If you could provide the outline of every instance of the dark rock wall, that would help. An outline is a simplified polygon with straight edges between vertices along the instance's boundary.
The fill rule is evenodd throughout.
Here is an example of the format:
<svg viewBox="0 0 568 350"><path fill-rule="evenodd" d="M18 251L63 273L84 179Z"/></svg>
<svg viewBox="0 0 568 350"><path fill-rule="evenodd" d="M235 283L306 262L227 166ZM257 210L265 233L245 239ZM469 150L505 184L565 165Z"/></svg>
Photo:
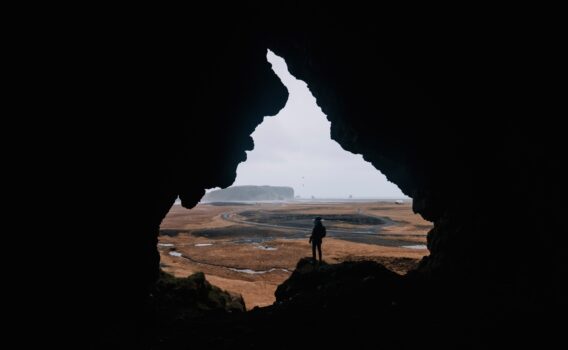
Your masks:
<svg viewBox="0 0 568 350"><path fill-rule="evenodd" d="M292 74L305 81L332 124L331 136L347 150L361 154L413 199L413 210L435 224L427 242L432 255L425 259L421 269L427 273L480 274L501 279L520 278L516 273L503 277L503 271L515 271L528 278L553 270L564 271L563 234L551 241L551 232L565 232L566 224L561 220L563 209L560 180L565 174L560 161L563 147L562 134L553 100L558 94L555 76L565 76L556 33L558 23L553 20L537 27L515 17L467 15L463 14L450 18L418 9L405 11L362 5L349 8L341 5L282 7L278 10L280 20L268 37L269 46L275 53L284 57Z"/></svg>
<svg viewBox="0 0 568 350"><path fill-rule="evenodd" d="M246 17L234 16L236 9L219 12L216 5L203 5L182 18L132 16L102 23L100 18L71 26L51 36L50 51L55 53L54 66L60 70L57 79L66 85L65 105L72 119L81 126L73 131L75 142L66 144L72 154L67 162L72 171L68 177L79 186L72 186L65 201L65 216L73 218L69 237L61 239L70 248L59 254L51 254L78 271L75 278L64 281L65 301L82 307L73 307L69 319L90 319L94 328L84 327L90 338L107 328L124 334L123 325L139 319L140 306L147 297L159 273L159 257L157 245L160 223L178 196L186 208L196 205L208 188L230 186L235 178L237 165L246 159L245 151L253 148L251 134L264 117L274 115L286 104L288 93L266 60L267 48ZM53 199L62 196L60 191Z"/></svg>
<svg viewBox="0 0 568 350"><path fill-rule="evenodd" d="M266 61L267 47L286 59L292 75L305 81L332 124L331 137L347 150L361 154L414 200L414 210L435 224L427 239L431 254L419 267L424 276L443 279L474 278L509 283L557 298L566 269L564 203L566 171L563 166L565 145L561 86L566 76L560 22L534 12L493 9L487 13L457 10L454 16L446 16L447 9L387 9L356 2L340 5L324 2L250 2L244 5L195 5L188 14L139 16L73 23L49 36L49 68L65 95L51 104L66 106L55 111L72 117L73 135L72 177L79 183L69 198L81 197L79 222L88 240L79 260L84 266L85 285L74 291L85 315L117 313L116 308L136 307L157 277L159 257L156 246L159 225L178 195L187 209L197 204L206 188L230 186L237 166L253 146L250 135L265 116L276 114L286 103L287 92Z"/></svg>

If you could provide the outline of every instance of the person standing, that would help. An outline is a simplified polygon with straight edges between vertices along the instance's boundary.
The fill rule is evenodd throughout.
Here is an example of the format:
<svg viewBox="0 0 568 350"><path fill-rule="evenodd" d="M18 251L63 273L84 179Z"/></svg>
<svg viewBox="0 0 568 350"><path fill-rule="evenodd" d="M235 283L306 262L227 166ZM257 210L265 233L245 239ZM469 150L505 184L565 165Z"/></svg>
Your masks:
<svg viewBox="0 0 568 350"><path fill-rule="evenodd" d="M316 262L316 247L319 254L319 262L322 263L322 250L321 246L322 244L322 240L326 235L326 229L322 223L322 218L318 216L314 220L314 226L310 237L308 242L312 244L312 251L313 261Z"/></svg>

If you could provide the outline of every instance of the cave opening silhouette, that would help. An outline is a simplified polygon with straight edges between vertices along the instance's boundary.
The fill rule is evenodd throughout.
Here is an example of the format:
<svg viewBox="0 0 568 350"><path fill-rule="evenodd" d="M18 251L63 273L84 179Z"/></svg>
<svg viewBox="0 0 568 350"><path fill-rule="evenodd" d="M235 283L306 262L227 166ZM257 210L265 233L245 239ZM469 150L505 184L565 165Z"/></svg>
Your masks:
<svg viewBox="0 0 568 350"><path fill-rule="evenodd" d="M300 259L309 255L310 247L306 245L315 217L323 216L329 231L327 243L332 243L326 251L327 263L349 260L375 259L402 274L413 268L427 252L425 237L431 224L412 214L410 199L361 156L344 150L330 138L330 125L306 85L289 74L284 60L268 50L267 59L289 93L287 104L276 116L265 118L252 134L254 149L247 152L247 159L237 166L235 183L225 191L209 191L195 208L185 210L176 202L162 222L158 246L161 256L160 268L181 278L203 270L208 281L225 290L242 295L247 309L274 304L276 287L287 279Z"/></svg>
<svg viewBox="0 0 568 350"><path fill-rule="evenodd" d="M560 21L528 11L521 16L491 11L491 16L442 16L442 12L395 12L357 3L251 2L218 8L207 4L196 5L200 14L216 14L207 21L166 21L149 32L132 33L133 26L116 26L82 37L80 29L57 38L61 47L81 52L72 63L55 54L52 66L69 90L64 111L89 127L81 128L74 146L83 151L70 162L85 200L78 217L87 243L76 260L84 262L82 273L76 276L70 298L76 318L69 318L68 333L94 345L143 343L155 348L187 347L189 337L192 345L230 348L244 343L260 349L276 340L281 348L295 347L301 338L319 330L329 335L316 345L372 347L382 342L391 348L485 348L562 340L561 324L554 321L565 309L566 234L565 209L564 129L559 125L558 110L563 110L558 85L565 77L565 54L561 49ZM266 48L285 59L292 76L305 82L331 125L331 138L352 154L360 154L412 199L412 209L434 225L427 235L429 253L413 273L398 278L377 265L348 264L318 272L300 264L296 276L278 292L279 303L265 310L209 316L195 323L182 316L170 324L154 323L156 284L160 274L157 245L161 222L179 196L183 208L194 208L209 188L230 186L235 180L236 170L253 146L251 135L266 116L274 116L285 106L289 93L266 61ZM185 283L205 286L204 291L215 293L200 277ZM281 331L292 324L297 333L283 338ZM218 305L229 305L233 299L218 294ZM78 193L75 187L69 194L66 209Z"/></svg>

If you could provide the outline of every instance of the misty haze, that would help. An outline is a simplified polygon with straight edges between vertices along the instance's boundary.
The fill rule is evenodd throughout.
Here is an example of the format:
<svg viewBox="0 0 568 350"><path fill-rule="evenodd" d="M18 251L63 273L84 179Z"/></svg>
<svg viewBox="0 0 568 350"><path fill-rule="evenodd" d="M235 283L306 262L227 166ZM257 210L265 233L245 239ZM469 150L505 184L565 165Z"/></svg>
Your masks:
<svg viewBox="0 0 568 350"><path fill-rule="evenodd" d="M233 185L257 185L288 186L293 188L296 195L305 198L347 198L351 196L355 198L407 198L396 185L391 182L360 155L356 155L342 149L340 145L330 138L330 123L316 103L305 82L295 79L288 71L285 61L269 51L267 57L273 68L289 91L289 97L286 105L275 117L265 117L263 123L258 126L252 136L254 140L254 149L247 153L247 160L237 167L237 177Z"/></svg>

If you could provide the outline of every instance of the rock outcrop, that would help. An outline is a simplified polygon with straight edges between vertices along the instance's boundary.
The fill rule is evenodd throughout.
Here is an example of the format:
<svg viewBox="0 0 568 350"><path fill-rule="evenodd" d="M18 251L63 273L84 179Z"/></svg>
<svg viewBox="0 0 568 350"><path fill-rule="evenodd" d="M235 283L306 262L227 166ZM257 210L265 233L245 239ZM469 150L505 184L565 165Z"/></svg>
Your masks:
<svg viewBox="0 0 568 350"><path fill-rule="evenodd" d="M496 295L489 300L481 291L492 286L468 286L476 297L464 298L464 293L455 293L448 299L443 289L457 292L461 288L455 283L442 286L416 274L401 276L372 261L345 262L340 264L313 264L310 258L304 258L299 261L293 274L276 291L277 300L272 306L254 309L247 313L206 312L197 317L180 317L180 313L162 313L161 322L152 329L148 343L154 349L178 349L188 345L201 348L232 349L244 344L249 349L289 349L303 346L327 348L374 348L377 344L386 349L461 349L518 347L530 339L545 347L553 344L551 335L561 334L562 325L531 310L518 311L521 304L511 307L520 300L503 302L504 295ZM450 307L440 307L442 298ZM529 320L537 316L538 326ZM502 326L503 320L508 320L507 328Z"/></svg>
<svg viewBox="0 0 568 350"><path fill-rule="evenodd" d="M246 311L245 303L241 295L228 292L210 284L206 279L204 273L199 272L185 278L177 278L162 271L160 277L155 286L152 292L152 298L157 308L158 312L167 312L177 315L175 316L170 315L170 318L181 318L185 319L199 316L209 312L223 312L230 313Z"/></svg>
<svg viewBox="0 0 568 350"><path fill-rule="evenodd" d="M354 262L346 262L331 265L324 263L313 262L312 258L303 258L298 263L292 275L278 287L275 293L277 304L293 303L297 307L310 307L323 308L328 307L337 308L341 305L351 307L364 307L372 300L373 302L391 304L397 294L396 291L401 283L401 276L387 269L382 265L372 261Z"/></svg>
<svg viewBox="0 0 568 350"><path fill-rule="evenodd" d="M202 202L206 203L209 202L232 202L255 201L279 201L294 200L294 189L290 187L274 186L232 186L225 189L215 190L208 193L203 197Z"/></svg>

